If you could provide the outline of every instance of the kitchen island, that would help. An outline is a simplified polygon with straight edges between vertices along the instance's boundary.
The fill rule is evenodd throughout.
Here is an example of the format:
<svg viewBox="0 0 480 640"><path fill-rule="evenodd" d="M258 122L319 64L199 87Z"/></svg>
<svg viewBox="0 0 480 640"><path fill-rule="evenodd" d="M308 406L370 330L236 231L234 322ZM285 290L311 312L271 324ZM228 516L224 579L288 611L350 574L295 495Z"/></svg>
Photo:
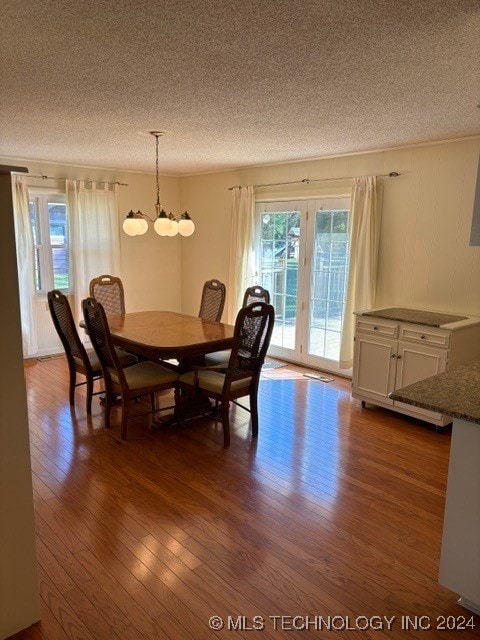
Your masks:
<svg viewBox="0 0 480 640"><path fill-rule="evenodd" d="M448 474L446 500L439 574L439 582L444 586L460 594L459 604L480 615L480 358L448 371L417 382L393 392L390 398L412 406L439 412L453 418L452 435Z"/></svg>

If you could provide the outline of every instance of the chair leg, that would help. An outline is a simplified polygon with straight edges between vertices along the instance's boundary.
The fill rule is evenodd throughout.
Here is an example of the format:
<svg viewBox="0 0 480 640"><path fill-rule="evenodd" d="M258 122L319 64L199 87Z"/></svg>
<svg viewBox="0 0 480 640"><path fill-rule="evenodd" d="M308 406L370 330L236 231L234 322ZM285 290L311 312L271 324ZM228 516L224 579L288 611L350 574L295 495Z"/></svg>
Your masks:
<svg viewBox="0 0 480 640"><path fill-rule="evenodd" d="M151 409L152 413L155 412L156 408L155 403L155 393L151 393L150 395L151 403Z"/></svg>
<svg viewBox="0 0 480 640"><path fill-rule="evenodd" d="M75 394L76 376L76 372L74 369L70 369L69 393L69 401L71 406L74 406L75 400Z"/></svg>
<svg viewBox="0 0 480 640"><path fill-rule="evenodd" d="M256 437L258 434L258 389L254 389L250 394L250 406L252 429L252 437Z"/></svg>
<svg viewBox="0 0 480 640"><path fill-rule="evenodd" d="M121 399L122 405L122 410L121 433L121 439L126 441L127 437L127 425L129 410L130 403L130 399L123 394Z"/></svg>
<svg viewBox="0 0 480 640"><path fill-rule="evenodd" d="M94 382L92 377L88 376L87 375L86 386L87 390L86 401L86 410L88 415L91 415L92 401Z"/></svg>
<svg viewBox="0 0 480 640"><path fill-rule="evenodd" d="M105 389L105 402L104 400L105 408L105 426L106 428L110 428L110 418L112 403L112 393L107 389Z"/></svg>
<svg viewBox="0 0 480 640"><path fill-rule="evenodd" d="M229 412L230 406L229 401L225 402L222 401L221 408L224 439L224 447L229 446L230 442Z"/></svg>
<svg viewBox="0 0 480 640"><path fill-rule="evenodd" d="M211 410L210 414L213 420L217 421L221 421L222 419L221 415L221 411L219 408L219 403L218 399L215 399L215 403L213 408Z"/></svg>

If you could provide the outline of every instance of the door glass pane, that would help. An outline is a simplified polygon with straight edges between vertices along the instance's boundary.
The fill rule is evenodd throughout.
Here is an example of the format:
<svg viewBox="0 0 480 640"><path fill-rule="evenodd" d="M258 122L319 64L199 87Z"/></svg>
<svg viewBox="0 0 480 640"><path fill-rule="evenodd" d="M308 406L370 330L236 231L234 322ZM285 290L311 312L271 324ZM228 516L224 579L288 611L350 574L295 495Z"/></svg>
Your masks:
<svg viewBox="0 0 480 640"><path fill-rule="evenodd" d="M50 241L52 252L53 274L53 284L55 289L69 289L69 266L68 243L68 235L66 209L65 203L49 202L47 206L49 223Z"/></svg>
<svg viewBox="0 0 480 640"><path fill-rule="evenodd" d="M29 201L29 206L30 218L32 229L34 246L35 260L35 280L36 290L40 291L42 287L41 284L40 258L39 251L40 239L38 215L38 212L35 201Z"/></svg>
<svg viewBox="0 0 480 640"><path fill-rule="evenodd" d="M349 211L317 210L315 214L315 223L310 300L309 347L309 354L332 360L339 361L340 339L342 329L348 269L349 237Z"/></svg>
<svg viewBox="0 0 480 640"><path fill-rule="evenodd" d="M62 203L48 202L48 211L50 235L50 241L52 246L59 245L63 245L67 243L67 228L66 209L66 205Z"/></svg>
<svg viewBox="0 0 480 640"><path fill-rule="evenodd" d="M69 289L68 259L68 249L65 247L52 247L53 271L54 289Z"/></svg>
<svg viewBox="0 0 480 640"><path fill-rule="evenodd" d="M263 287L269 290L271 295L271 301L275 309L275 323L271 341L273 345L294 349L295 345L295 333L298 281L298 267L300 232L300 211L275 211L263 213L261 219L260 281Z"/></svg>

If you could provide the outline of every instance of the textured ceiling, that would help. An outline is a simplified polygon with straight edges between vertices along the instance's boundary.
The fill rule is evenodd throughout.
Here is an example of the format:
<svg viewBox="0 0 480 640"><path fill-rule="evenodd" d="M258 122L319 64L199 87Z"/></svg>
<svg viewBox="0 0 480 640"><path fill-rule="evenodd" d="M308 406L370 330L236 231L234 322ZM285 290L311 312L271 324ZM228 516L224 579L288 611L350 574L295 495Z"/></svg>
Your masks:
<svg viewBox="0 0 480 640"><path fill-rule="evenodd" d="M160 171L179 175L256 164L304 159L470 135L480 133L480 2L476 0L169 0L51 0L37 1L2 0L0 22L0 156L111 168L154 171L155 141L145 132L164 129L168 134L160 140Z"/></svg>

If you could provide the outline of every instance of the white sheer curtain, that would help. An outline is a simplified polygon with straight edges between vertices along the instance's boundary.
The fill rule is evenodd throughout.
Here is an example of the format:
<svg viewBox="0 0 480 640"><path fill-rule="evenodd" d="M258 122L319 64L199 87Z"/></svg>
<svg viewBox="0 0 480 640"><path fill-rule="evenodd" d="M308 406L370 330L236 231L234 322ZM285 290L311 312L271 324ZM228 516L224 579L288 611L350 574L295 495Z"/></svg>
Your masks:
<svg viewBox="0 0 480 640"><path fill-rule="evenodd" d="M28 189L25 176L12 176L12 189L18 273L23 351L25 358L38 352L36 317L36 296L35 273L34 267L35 263L35 252L32 225L30 218Z"/></svg>
<svg viewBox="0 0 480 640"><path fill-rule="evenodd" d="M353 366L354 312L374 307L375 303L378 255L378 248L380 232L380 216L377 204L377 188L375 175L363 178L355 178L352 189L351 200L351 236L349 269L345 313L341 340L340 357L340 368L347 369Z"/></svg>
<svg viewBox="0 0 480 640"><path fill-rule="evenodd" d="M253 284L255 276L255 264L254 213L255 204L254 189L251 185L247 187L235 187L232 191L233 196L232 205L232 218L229 273L229 279L227 289L227 306L228 322L233 324L239 309L241 308L243 296L245 289Z"/></svg>
<svg viewBox="0 0 480 640"><path fill-rule="evenodd" d="M98 189L95 183L66 180L66 198L70 229L70 238L71 260L73 289L77 319L82 318L81 307L81 301L89 294L89 283L92 278L104 274L110 274L119 276L120 262L120 250L118 208L118 184L112 189L105 183Z"/></svg>

